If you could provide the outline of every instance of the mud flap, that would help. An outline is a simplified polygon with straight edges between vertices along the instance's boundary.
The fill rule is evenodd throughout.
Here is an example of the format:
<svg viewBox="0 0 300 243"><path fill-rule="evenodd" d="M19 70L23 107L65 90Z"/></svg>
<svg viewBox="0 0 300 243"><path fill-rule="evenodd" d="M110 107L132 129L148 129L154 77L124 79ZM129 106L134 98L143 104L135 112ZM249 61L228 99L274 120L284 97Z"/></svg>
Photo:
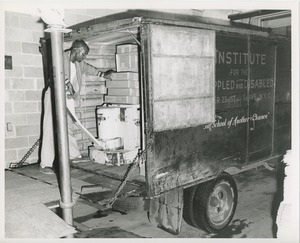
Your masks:
<svg viewBox="0 0 300 243"><path fill-rule="evenodd" d="M181 188L179 189L174 189L167 192L158 198L154 199L150 201L149 210L149 221L154 225L172 234L179 234L181 227L182 222L183 206L183 189Z"/></svg>

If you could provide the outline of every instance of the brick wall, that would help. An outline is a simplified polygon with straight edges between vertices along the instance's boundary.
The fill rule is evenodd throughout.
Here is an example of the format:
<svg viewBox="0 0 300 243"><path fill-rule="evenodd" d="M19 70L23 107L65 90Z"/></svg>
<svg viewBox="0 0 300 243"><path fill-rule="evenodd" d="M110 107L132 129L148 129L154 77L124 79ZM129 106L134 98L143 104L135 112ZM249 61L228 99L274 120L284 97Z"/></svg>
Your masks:
<svg viewBox="0 0 300 243"><path fill-rule="evenodd" d="M12 162L19 161L39 137L40 129L41 107L41 95L44 82L43 78L42 57L39 51L39 39L44 36L44 24L40 22L38 17L32 17L31 15L11 12L5 12L5 55L12 56L12 70L5 70L5 109L5 168ZM38 158L38 149L36 149L27 162L36 162Z"/></svg>

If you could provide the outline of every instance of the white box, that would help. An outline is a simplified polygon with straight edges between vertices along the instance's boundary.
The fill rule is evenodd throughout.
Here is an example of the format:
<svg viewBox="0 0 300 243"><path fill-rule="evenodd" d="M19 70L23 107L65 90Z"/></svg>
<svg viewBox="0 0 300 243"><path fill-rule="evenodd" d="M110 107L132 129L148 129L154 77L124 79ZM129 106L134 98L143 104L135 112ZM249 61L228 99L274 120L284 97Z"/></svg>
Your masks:
<svg viewBox="0 0 300 243"><path fill-rule="evenodd" d="M84 77L85 77L83 81L85 82L90 81L94 82L95 81L101 82L105 82L105 79L101 77L97 76L88 75L84 75Z"/></svg>
<svg viewBox="0 0 300 243"><path fill-rule="evenodd" d="M130 53L126 53L116 54L116 60L117 72L138 72L139 65L138 60L138 53L136 52L132 52Z"/></svg>
<svg viewBox="0 0 300 243"><path fill-rule="evenodd" d="M115 165L119 166L123 164L124 164L122 149L120 152L114 151L111 152L107 151L102 151L98 149L93 146L89 146L89 158L94 162L99 164L110 165Z"/></svg>
<svg viewBox="0 0 300 243"><path fill-rule="evenodd" d="M140 100L141 99L137 96L105 96L105 102L109 103L126 104L139 104Z"/></svg>
<svg viewBox="0 0 300 243"><path fill-rule="evenodd" d="M139 74L135 72L115 72L117 73L113 73L111 77L113 81L116 80L120 81L123 80L129 80L138 81L139 79Z"/></svg>
<svg viewBox="0 0 300 243"><path fill-rule="evenodd" d="M140 94L139 89L135 89L123 88L124 89L120 88L111 88L109 89L108 90L108 95L117 96L140 96Z"/></svg>
<svg viewBox="0 0 300 243"><path fill-rule="evenodd" d="M108 160L105 152L97 149L95 147L91 146L89 146L89 158L94 162L100 164L105 164Z"/></svg>
<svg viewBox="0 0 300 243"><path fill-rule="evenodd" d="M132 44L125 44L121 45L117 45L117 53L125 53L134 52L138 52L138 45Z"/></svg>
<svg viewBox="0 0 300 243"><path fill-rule="evenodd" d="M104 95L100 95L96 98L82 98L82 96L79 102L81 107L94 106L95 106L103 104L104 99L103 96ZM91 95L88 96L91 97Z"/></svg>
<svg viewBox="0 0 300 243"><path fill-rule="evenodd" d="M102 151L97 149L93 146L89 146L88 148L89 152L89 158L94 162L100 164L114 166L120 166L124 164L128 164L132 163L138 152L138 149L133 150L129 151L125 150L105 151Z"/></svg>
<svg viewBox="0 0 300 243"><path fill-rule="evenodd" d="M101 67L101 69L107 69L114 68L115 66L115 60L114 55L111 56L107 58L102 57L104 56L97 58L88 58L87 56L86 62L95 67Z"/></svg>
<svg viewBox="0 0 300 243"><path fill-rule="evenodd" d="M138 89L139 87L139 81L131 81L127 80L123 80L121 81L109 81L106 83L106 87L109 88L134 88Z"/></svg>
<svg viewBox="0 0 300 243"><path fill-rule="evenodd" d="M83 85L81 89L80 95L81 93L81 95L96 94L107 94L107 89L105 85Z"/></svg>

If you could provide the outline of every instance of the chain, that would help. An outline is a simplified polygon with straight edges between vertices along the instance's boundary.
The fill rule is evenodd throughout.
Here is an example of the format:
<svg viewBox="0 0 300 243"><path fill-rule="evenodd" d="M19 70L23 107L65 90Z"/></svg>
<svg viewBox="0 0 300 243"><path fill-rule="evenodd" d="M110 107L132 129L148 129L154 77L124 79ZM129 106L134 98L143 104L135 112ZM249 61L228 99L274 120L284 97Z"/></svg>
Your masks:
<svg viewBox="0 0 300 243"><path fill-rule="evenodd" d="M132 162L125 173L124 177L121 183L114 194L110 199L106 205L107 208L112 208L112 206L117 199L117 198L122 190L126 184L129 178L129 176L130 172L134 170L139 164L138 162L139 162L141 158L144 154L146 152L147 148L145 150L141 151L139 151L135 158L134 158ZM149 147L149 146L150 145L146 146Z"/></svg>
<svg viewBox="0 0 300 243"><path fill-rule="evenodd" d="M23 157L18 163L11 163L9 167L12 168L17 168L23 165L23 164L27 159L33 152L39 144L40 143L40 139L39 138L27 152Z"/></svg>

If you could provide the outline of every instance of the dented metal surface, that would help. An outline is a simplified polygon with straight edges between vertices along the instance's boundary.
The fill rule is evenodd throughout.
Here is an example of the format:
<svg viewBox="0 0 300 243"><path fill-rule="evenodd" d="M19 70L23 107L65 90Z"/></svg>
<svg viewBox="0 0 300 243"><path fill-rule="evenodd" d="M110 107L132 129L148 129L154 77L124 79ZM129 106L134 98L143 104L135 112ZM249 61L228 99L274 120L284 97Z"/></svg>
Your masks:
<svg viewBox="0 0 300 243"><path fill-rule="evenodd" d="M154 176L150 179L153 183L150 188L155 196L167 190L185 185L191 182L209 178L221 172L228 166L238 166L245 161L242 157L245 157L245 143L242 136L240 139L238 135L240 130L236 129L231 136L232 142L222 138L228 135L221 129L216 129L210 132L203 126L197 126L199 127L174 130L155 133L154 137L155 149L154 156L155 160L148 172ZM164 173L164 176L156 176ZM222 159L228 157L228 159Z"/></svg>

